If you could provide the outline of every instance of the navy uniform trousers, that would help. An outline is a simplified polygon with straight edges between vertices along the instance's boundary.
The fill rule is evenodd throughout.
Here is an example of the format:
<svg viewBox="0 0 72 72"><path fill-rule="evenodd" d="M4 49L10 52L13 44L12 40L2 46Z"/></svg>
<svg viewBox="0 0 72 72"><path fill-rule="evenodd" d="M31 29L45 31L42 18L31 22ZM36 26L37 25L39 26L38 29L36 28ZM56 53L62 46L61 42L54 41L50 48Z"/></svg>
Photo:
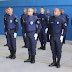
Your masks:
<svg viewBox="0 0 72 72"><path fill-rule="evenodd" d="M42 44L46 44L47 40L47 34L45 33L45 29L42 28L39 33L39 39L41 43Z"/></svg>
<svg viewBox="0 0 72 72"><path fill-rule="evenodd" d="M31 55L36 55L36 49L37 39L36 41L34 37L35 31L32 32L26 33L26 42L28 50L28 54Z"/></svg>
<svg viewBox="0 0 72 72"><path fill-rule="evenodd" d="M9 50L12 51L16 52L16 38L14 38L14 35L15 29L10 29L12 30L8 30L7 33L7 38Z"/></svg>
<svg viewBox="0 0 72 72"><path fill-rule="evenodd" d="M62 48L62 44L60 40L60 36L51 36L50 39L50 44L52 52L53 58L53 59L57 58L60 59L61 58L61 54L62 50L61 52Z"/></svg>
<svg viewBox="0 0 72 72"><path fill-rule="evenodd" d="M26 46L26 37L24 32L23 31L23 27L22 30L23 40Z"/></svg>

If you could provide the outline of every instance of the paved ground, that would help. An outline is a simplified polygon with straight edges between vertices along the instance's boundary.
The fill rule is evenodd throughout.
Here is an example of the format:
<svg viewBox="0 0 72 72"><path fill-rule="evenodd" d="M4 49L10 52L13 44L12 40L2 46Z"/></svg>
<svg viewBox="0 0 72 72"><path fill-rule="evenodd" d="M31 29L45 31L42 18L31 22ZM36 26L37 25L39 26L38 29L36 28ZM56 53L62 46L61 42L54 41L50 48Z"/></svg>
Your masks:
<svg viewBox="0 0 72 72"><path fill-rule="evenodd" d="M37 48L36 63L34 64L28 63L24 63L24 60L26 60L28 56L27 49L26 48L22 48L23 44L23 40L22 37L17 37L17 58L14 60L4 58L9 55L8 47L4 47L4 44L6 44L6 41L5 36L0 36L0 72L72 72L72 41L66 41L66 44L63 45L62 52L61 66L62 67L58 69L55 67L48 67L48 66L52 61L52 56L49 43L47 43L46 50L45 51L41 50L38 50ZM38 49L40 47L40 43L38 40L37 47Z"/></svg>

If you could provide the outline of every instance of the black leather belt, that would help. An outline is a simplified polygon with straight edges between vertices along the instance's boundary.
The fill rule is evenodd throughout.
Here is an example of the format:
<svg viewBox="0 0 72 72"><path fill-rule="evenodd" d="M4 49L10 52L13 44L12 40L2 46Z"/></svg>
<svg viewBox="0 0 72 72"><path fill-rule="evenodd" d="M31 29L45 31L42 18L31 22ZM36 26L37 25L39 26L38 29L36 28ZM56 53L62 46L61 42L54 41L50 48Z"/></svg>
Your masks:
<svg viewBox="0 0 72 72"><path fill-rule="evenodd" d="M56 34L54 35L50 35L53 36L61 36L61 34Z"/></svg>
<svg viewBox="0 0 72 72"><path fill-rule="evenodd" d="M15 28L11 29L8 29L8 31L13 30L15 30Z"/></svg>
<svg viewBox="0 0 72 72"><path fill-rule="evenodd" d="M27 33L31 33L37 31L35 30L33 31L27 31Z"/></svg>

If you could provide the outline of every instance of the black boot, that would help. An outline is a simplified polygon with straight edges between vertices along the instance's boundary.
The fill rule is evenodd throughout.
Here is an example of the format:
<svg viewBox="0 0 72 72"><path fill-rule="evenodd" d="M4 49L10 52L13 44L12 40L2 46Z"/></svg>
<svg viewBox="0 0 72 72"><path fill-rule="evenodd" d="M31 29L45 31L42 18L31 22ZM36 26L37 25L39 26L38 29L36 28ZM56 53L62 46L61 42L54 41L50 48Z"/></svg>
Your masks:
<svg viewBox="0 0 72 72"><path fill-rule="evenodd" d="M15 59L16 57L16 51L12 51L12 55L11 59Z"/></svg>
<svg viewBox="0 0 72 72"><path fill-rule="evenodd" d="M8 44L6 44L3 46L8 46Z"/></svg>
<svg viewBox="0 0 72 72"><path fill-rule="evenodd" d="M31 62L31 55L28 56L30 57L26 60L23 62Z"/></svg>
<svg viewBox="0 0 72 72"><path fill-rule="evenodd" d="M53 59L53 63L50 64L49 67L56 66L56 59L57 58Z"/></svg>
<svg viewBox="0 0 72 72"><path fill-rule="evenodd" d="M32 64L35 63L35 56L33 54L31 57L31 62Z"/></svg>
<svg viewBox="0 0 72 72"><path fill-rule="evenodd" d="M58 59L56 65L57 68L60 68L60 59Z"/></svg>
<svg viewBox="0 0 72 72"><path fill-rule="evenodd" d="M46 50L46 44L44 44L43 49L44 50Z"/></svg>
<svg viewBox="0 0 72 72"><path fill-rule="evenodd" d="M21 47L23 48L27 48L27 46L25 45L23 46Z"/></svg>
<svg viewBox="0 0 72 72"><path fill-rule="evenodd" d="M12 57L12 51L10 51L10 55L6 57L7 59Z"/></svg>
<svg viewBox="0 0 72 72"><path fill-rule="evenodd" d="M41 47L37 49L43 49L43 44L41 42Z"/></svg>

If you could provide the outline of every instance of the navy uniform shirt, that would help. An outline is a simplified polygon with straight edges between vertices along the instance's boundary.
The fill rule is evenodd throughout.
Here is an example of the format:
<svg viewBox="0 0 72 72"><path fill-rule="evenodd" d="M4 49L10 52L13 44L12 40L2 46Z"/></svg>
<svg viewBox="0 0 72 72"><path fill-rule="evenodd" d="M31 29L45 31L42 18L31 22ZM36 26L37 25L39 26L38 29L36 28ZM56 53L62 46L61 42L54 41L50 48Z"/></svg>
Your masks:
<svg viewBox="0 0 72 72"><path fill-rule="evenodd" d="M27 16L27 14L22 14L20 17L21 22L22 32L22 33L26 33L24 32L25 30L24 29L25 21L24 20Z"/></svg>
<svg viewBox="0 0 72 72"><path fill-rule="evenodd" d="M6 31L9 29L15 29L16 34L19 28L19 21L17 17L17 15L16 17L13 13L12 15L8 15L6 18L6 22L7 26L6 25L7 30Z"/></svg>
<svg viewBox="0 0 72 72"><path fill-rule="evenodd" d="M6 25L7 26L6 22L7 24L6 19L8 15L9 14L5 14L4 17L4 31L5 33L7 29Z"/></svg>
<svg viewBox="0 0 72 72"><path fill-rule="evenodd" d="M27 32L36 31L36 33L39 33L41 26L40 22L36 16L32 15L33 16L27 16L25 19L25 27L24 27L26 31Z"/></svg>
<svg viewBox="0 0 72 72"><path fill-rule="evenodd" d="M40 14L38 13L33 13L33 15L38 16Z"/></svg>
<svg viewBox="0 0 72 72"><path fill-rule="evenodd" d="M68 26L69 22L69 18L68 15L64 13L63 15L61 12L61 16L66 20Z"/></svg>
<svg viewBox="0 0 72 72"><path fill-rule="evenodd" d="M50 21L49 26L50 30L50 34L53 35L61 34L62 33L62 29L64 29L64 34L62 35L65 35L67 31L67 24L65 20L65 19L60 16L54 17L56 16L53 16L51 17L49 23Z"/></svg>
<svg viewBox="0 0 72 72"><path fill-rule="evenodd" d="M48 25L49 23L50 18L52 15L50 13L48 14L46 14L48 18Z"/></svg>
<svg viewBox="0 0 72 72"><path fill-rule="evenodd" d="M25 24L24 20L27 16L27 14L22 14L20 17L21 21L21 25L23 28L24 22Z"/></svg>
<svg viewBox="0 0 72 72"><path fill-rule="evenodd" d="M39 14L38 17L41 23L41 27L44 29L48 27L48 19L47 15L43 14Z"/></svg>

